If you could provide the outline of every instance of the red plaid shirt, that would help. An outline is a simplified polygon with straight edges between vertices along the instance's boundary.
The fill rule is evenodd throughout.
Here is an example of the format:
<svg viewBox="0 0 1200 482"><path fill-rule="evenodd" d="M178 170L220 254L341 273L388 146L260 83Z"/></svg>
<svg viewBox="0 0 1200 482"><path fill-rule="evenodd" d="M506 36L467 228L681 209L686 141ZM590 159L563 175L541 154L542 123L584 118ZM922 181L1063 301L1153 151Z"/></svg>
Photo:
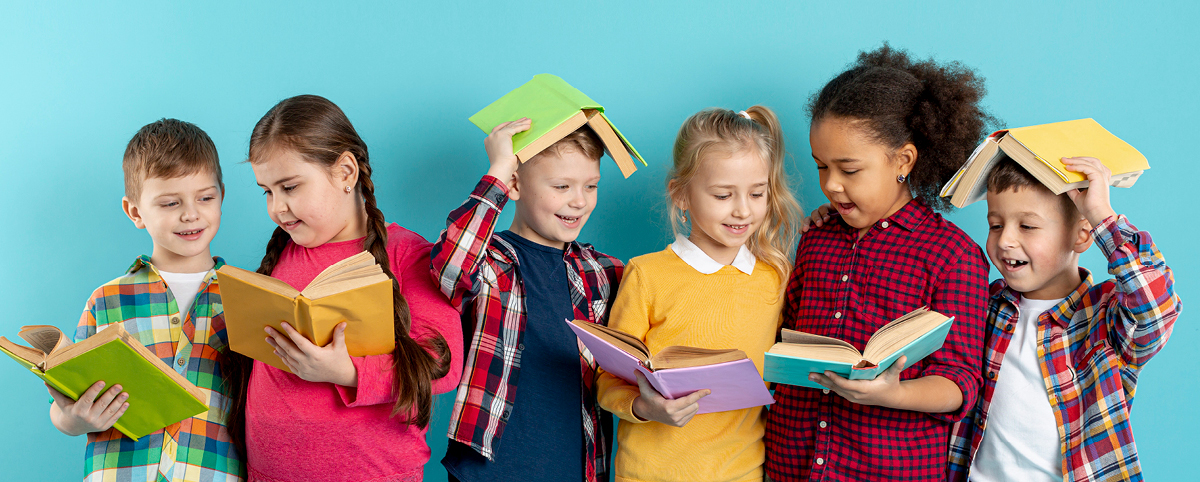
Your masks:
<svg viewBox="0 0 1200 482"><path fill-rule="evenodd" d="M1182 305L1173 288L1173 274L1147 232L1138 231L1124 216L1107 219L1093 230L1095 241L1109 260L1109 273L1117 277L1094 286L1087 270L1080 268L1084 281L1056 307L1040 316L1037 328L1041 370L1062 441L1063 481L1141 481L1142 477L1129 416L1139 374L1144 364L1166 344ZM966 481L972 459L984 436L989 408L1000 369L1017 319L1020 295L1007 287L1003 279L993 282L988 328L986 374L982 396L969 415L955 426L950 455L950 481Z"/></svg>
<svg viewBox="0 0 1200 482"><path fill-rule="evenodd" d="M950 427L973 406L980 387L988 265L981 249L962 231L916 199L891 216L879 221L859 240L855 229L838 219L805 234L800 241L795 268L788 285L784 309L784 327L846 340L861 351L871 335L888 322L922 305L957 318L941 349L901 372L901 380L935 375L945 377L959 386L963 397L963 407L951 413L926 413L855 404L827 390L781 385L775 391L776 402L769 411L766 434L767 472L772 480L894 481L945 480Z"/></svg>
<svg viewBox="0 0 1200 482"><path fill-rule="evenodd" d="M431 253L433 275L452 304L463 313L464 334L471 334L466 353L466 363L456 396L447 437L471 447L487 458L493 459L516 397L526 310L524 292L514 248L494 233L496 220L508 198L508 187L494 177L484 176L466 202L448 215L447 230L442 232ZM567 245L564 254L575 318L606 324L610 303L615 295L623 268L621 261L594 250L591 245L572 242ZM596 364L585 347L579 342L583 422L585 454L583 479L590 482L608 479L597 475L607 473L612 417L601 410L596 401Z"/></svg>

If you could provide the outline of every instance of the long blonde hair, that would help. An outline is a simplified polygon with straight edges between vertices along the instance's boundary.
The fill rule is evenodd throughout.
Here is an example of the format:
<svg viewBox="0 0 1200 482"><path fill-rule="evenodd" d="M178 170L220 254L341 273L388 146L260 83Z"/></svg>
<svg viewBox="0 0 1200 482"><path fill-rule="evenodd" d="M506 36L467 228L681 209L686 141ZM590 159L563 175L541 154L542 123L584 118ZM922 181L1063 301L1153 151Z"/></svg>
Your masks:
<svg viewBox="0 0 1200 482"><path fill-rule="evenodd" d="M714 153L725 154L752 150L768 163L768 213L763 223L747 242L747 247L754 256L771 266L781 277L781 290L792 270L792 256L796 246L799 205L791 191L785 168L785 153L783 135L777 116L768 107L757 105L744 110L746 116L727 109L715 108L706 109L689 117L680 128L673 150L673 167L668 177L668 200L671 205L669 216L673 233L679 234L689 230L683 213L673 205L673 201L683 194L704 160Z"/></svg>

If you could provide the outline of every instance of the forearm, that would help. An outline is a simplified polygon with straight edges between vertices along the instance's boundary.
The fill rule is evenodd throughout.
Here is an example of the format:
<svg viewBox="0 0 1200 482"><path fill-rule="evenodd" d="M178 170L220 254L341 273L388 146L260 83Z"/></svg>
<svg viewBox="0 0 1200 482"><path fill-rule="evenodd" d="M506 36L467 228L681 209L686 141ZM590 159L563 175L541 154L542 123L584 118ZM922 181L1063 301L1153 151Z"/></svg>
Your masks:
<svg viewBox="0 0 1200 482"><path fill-rule="evenodd" d="M487 249L494 233L496 221L507 199L507 187L493 178L484 177L476 186L466 201L448 215L446 228L433 245L430 260L430 268L440 290L460 312L473 287L480 265L487 259Z"/></svg>
<svg viewBox="0 0 1200 482"><path fill-rule="evenodd" d="M884 405L891 408L928 413L944 413L956 411L962 406L963 395L957 384L947 378L936 375L931 375L923 377L901 381L896 394Z"/></svg>

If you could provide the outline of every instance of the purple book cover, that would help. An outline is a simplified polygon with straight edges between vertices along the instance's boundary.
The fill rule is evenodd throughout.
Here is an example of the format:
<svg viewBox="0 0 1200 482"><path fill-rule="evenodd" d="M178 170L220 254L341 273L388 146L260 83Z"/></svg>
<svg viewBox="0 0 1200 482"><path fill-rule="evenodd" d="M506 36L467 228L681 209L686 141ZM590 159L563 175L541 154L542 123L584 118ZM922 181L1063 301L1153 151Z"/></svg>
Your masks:
<svg viewBox="0 0 1200 482"><path fill-rule="evenodd" d="M751 360L745 359L711 365L651 371L642 365L638 359L596 336L576 326L568 321L568 325L590 351L595 361L606 371L636 386L636 372L641 371L653 387L666 398L675 399L703 389L710 389L711 394L699 400L699 413L708 413L742 409L771 404L773 399L756 367Z"/></svg>

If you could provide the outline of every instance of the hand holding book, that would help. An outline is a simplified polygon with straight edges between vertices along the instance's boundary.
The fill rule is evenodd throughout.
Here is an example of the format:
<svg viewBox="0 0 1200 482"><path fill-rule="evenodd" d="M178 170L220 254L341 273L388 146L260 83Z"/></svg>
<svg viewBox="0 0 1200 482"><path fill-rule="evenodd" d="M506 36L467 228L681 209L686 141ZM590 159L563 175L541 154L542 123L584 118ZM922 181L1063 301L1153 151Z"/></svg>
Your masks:
<svg viewBox="0 0 1200 482"><path fill-rule="evenodd" d="M105 381L97 381L82 394L77 401L62 393L48 383L44 384L54 401L51 409L50 416L53 425L66 435L76 436L94 432L102 432L110 429L127 410L129 394L122 392L122 387L118 384L103 392Z"/></svg>
<svg viewBox="0 0 1200 482"><path fill-rule="evenodd" d="M636 373L639 395L633 402L633 412L637 417L647 420L656 421L670 426L683 427L699 412L699 400L712 392L708 389L700 390L678 399L667 399L657 392L641 372Z"/></svg>
<svg viewBox="0 0 1200 482"><path fill-rule="evenodd" d="M1115 212L1111 206L1109 195L1109 187L1112 175L1111 170L1098 159L1091 157L1076 157L1074 158L1063 158L1062 161L1068 170L1079 173L1085 176L1089 182L1087 190L1071 189L1066 192L1082 215L1088 220L1093 228L1109 217L1116 216Z"/></svg>
<svg viewBox="0 0 1200 482"><path fill-rule="evenodd" d="M494 127L486 138L484 142L490 165L488 174L496 178L507 185L511 189L515 183L514 175L520 164L518 157L513 151L513 142L512 137L518 133L531 129L532 122L528 117L508 122L501 123Z"/></svg>
<svg viewBox="0 0 1200 482"><path fill-rule="evenodd" d="M282 322L283 334L268 325L264 330L268 335L265 341L274 348L274 352L293 374L307 381L314 382L327 382L348 387L357 387L357 370L350 357L345 341L346 322L339 323L334 329L332 342L323 347L317 346L297 331L288 322Z"/></svg>

